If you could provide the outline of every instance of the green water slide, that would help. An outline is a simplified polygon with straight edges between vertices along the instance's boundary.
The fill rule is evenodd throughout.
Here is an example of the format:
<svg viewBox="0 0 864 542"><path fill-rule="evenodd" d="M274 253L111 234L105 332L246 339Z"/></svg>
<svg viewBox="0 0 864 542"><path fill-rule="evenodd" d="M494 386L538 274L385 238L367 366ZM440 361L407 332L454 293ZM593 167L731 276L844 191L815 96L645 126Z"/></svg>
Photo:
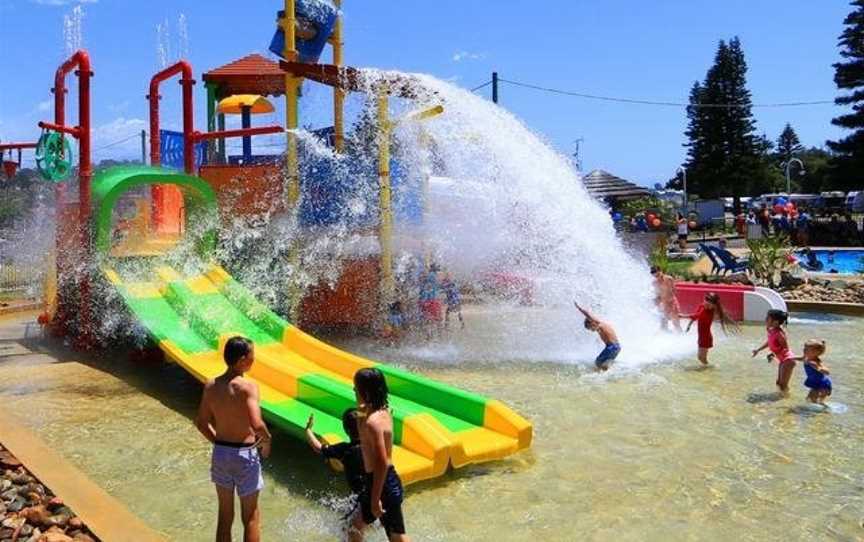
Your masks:
<svg viewBox="0 0 864 542"><path fill-rule="evenodd" d="M531 445L532 425L502 403L418 375L345 352L304 333L265 306L215 262L207 260L215 243L216 199L211 187L199 178L153 168L110 168L94 178L96 242L106 280L116 289L132 313L168 357L202 382L225 371L221 351L228 337L240 334L256 342L256 360L249 375L261 388L262 409L269 422L300 438L310 413L316 416L316 429L329 443L346 439L340 420L343 410L356 405L351 378L359 368L376 367L384 373L391 391L391 408L394 420L394 464L406 483L436 477L453 468L484 461L503 458ZM111 256L111 210L122 194L136 188L161 183L179 186L189 207L188 221L197 220L209 225L198 232L197 255L194 262L184 261L183 272L160 257L139 257L132 261Z"/></svg>

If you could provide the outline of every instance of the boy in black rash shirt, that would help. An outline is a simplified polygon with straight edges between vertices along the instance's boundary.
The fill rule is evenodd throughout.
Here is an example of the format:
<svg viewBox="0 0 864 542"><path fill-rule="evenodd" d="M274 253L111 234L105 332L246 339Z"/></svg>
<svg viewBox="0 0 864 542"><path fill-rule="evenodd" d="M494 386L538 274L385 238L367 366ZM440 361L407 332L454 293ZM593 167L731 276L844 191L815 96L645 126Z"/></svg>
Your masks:
<svg viewBox="0 0 864 542"><path fill-rule="evenodd" d="M365 471L359 437L358 422L359 414L356 408L350 408L345 411L342 416L343 429L349 438L349 442L342 442L331 445L322 444L313 432L314 416L310 414L306 429L307 440L314 451L325 458L338 460L343 466L346 481L354 498L354 503L356 507L357 497L364 491L364 475Z"/></svg>

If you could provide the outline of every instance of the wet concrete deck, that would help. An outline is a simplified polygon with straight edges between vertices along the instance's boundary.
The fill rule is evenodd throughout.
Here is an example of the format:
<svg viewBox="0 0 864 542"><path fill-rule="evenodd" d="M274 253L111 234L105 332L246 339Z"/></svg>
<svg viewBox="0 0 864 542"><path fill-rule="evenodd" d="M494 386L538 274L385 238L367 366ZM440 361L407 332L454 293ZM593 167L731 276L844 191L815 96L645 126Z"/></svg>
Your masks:
<svg viewBox="0 0 864 542"><path fill-rule="evenodd" d="M18 458L30 472L64 501L100 539L106 542L119 541L163 541L167 539L146 525L119 502L53 450L35 434L14 414L0 406L0 443ZM63 349L35 351L27 347L30 341L42 332L35 323L35 314L25 313L0 315L0 364L25 364L56 363L64 357Z"/></svg>

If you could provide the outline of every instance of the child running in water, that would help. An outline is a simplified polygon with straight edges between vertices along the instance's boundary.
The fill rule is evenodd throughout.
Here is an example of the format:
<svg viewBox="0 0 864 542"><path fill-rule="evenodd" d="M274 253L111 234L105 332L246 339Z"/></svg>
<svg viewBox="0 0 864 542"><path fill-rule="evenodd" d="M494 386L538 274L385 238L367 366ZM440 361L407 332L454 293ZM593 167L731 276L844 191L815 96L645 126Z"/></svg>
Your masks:
<svg viewBox="0 0 864 542"><path fill-rule="evenodd" d="M598 370L603 371L608 370L619 354L621 350L621 346L614 328L609 323L599 319L587 310L581 307L578 303L574 301L575 306L585 317L584 325L587 330L596 332L604 343L605 347L595 360L595 364Z"/></svg>
<svg viewBox="0 0 864 542"><path fill-rule="evenodd" d="M827 366L822 362L821 357L826 352L826 341L812 339L805 342L804 346L803 355L797 358L796 361L803 361L806 375L805 386L810 389L807 399L811 402L816 404L825 405L825 401L832 393L832 384L831 380L828 376L830 372Z"/></svg>
<svg viewBox="0 0 864 542"><path fill-rule="evenodd" d="M384 376L380 370L375 368L365 368L355 372L354 379L355 392L361 417L359 426L360 440L365 473L365 483L360 498L360 510L354 516L349 534L349 541L358 542L363 540L365 529L376 521L381 521L390 542L408 542L401 508L404 494L402 483L392 463L393 431L393 423L388 404L388 389Z"/></svg>
<svg viewBox="0 0 864 542"><path fill-rule="evenodd" d="M349 438L349 442L341 442L331 445L321 443L314 433L314 415L310 415L306 428L306 436L308 442L314 451L326 459L339 461L342 465L346 481L351 493L351 510L345 519L349 518L354 512L358 503L359 496L364 492L365 471L359 433L359 422L360 414L356 408L349 408L343 412L342 419L343 429Z"/></svg>
<svg viewBox="0 0 864 542"><path fill-rule="evenodd" d="M446 330L449 326L449 321L451 313L455 313L457 315L461 328L464 329L465 325L461 309L462 303L459 288L449 273L447 273L442 284L445 296L446 310L444 324Z"/></svg>
<svg viewBox="0 0 864 542"><path fill-rule="evenodd" d="M783 327L787 322L789 316L786 312L776 309L768 310L766 317L767 339L763 344L752 352L754 358L763 350L770 349L771 353L768 357L769 362L778 361L778 375L776 384L781 394L786 398L789 394L789 385L795 366L796 357L789 349L787 336Z"/></svg>
<svg viewBox="0 0 864 542"><path fill-rule="evenodd" d="M709 365L708 356L708 352L713 346L713 342L712 325L715 320L719 320L724 333L728 333L728 328L737 329L737 324L725 313L718 294L712 292L705 295L703 303L698 308L696 312L690 315L682 315L682 318L687 318L691 319L685 331L689 332L694 322L697 322L697 331L698 359L703 366Z"/></svg>

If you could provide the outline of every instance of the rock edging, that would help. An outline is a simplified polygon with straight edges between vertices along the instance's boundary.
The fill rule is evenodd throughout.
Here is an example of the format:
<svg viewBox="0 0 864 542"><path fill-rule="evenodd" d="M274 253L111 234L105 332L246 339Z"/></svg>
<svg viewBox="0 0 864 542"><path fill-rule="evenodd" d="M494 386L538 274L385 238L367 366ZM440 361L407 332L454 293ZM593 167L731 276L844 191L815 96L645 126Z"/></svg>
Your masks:
<svg viewBox="0 0 864 542"><path fill-rule="evenodd" d="M0 445L0 467L2 471L0 478L0 534L0 542L95 542L99 540L61 499L55 495L29 472L13 454Z"/></svg>

